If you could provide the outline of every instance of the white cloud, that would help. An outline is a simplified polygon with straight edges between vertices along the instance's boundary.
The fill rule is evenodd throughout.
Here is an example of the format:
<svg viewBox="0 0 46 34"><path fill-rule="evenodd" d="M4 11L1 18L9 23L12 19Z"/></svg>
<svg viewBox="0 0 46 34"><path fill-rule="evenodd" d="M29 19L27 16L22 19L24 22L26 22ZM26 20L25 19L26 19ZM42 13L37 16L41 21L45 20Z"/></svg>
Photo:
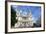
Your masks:
<svg viewBox="0 0 46 34"><path fill-rule="evenodd" d="M14 5L11 7L16 8L19 6Z"/></svg>
<svg viewBox="0 0 46 34"><path fill-rule="evenodd" d="M37 19L34 17L32 17L33 24L34 22L35 24Z"/></svg>

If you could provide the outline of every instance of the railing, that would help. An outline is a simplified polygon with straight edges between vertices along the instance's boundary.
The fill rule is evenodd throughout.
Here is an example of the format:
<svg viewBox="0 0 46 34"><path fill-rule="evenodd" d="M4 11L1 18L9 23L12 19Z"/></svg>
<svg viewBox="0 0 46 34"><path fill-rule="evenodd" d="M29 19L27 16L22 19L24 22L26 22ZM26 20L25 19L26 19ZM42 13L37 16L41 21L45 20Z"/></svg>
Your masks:
<svg viewBox="0 0 46 34"><path fill-rule="evenodd" d="M20 23L20 21L23 22L31 22L33 20L18 20Z"/></svg>

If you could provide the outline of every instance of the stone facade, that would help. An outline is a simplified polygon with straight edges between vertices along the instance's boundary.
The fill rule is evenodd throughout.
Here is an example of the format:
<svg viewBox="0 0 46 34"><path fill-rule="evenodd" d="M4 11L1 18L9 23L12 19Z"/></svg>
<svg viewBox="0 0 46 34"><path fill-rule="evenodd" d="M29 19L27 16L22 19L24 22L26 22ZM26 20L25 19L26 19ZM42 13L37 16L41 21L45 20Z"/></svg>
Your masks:
<svg viewBox="0 0 46 34"><path fill-rule="evenodd" d="M15 25L16 29L18 27L22 28L31 27L33 26L32 17L31 13L30 12L27 16L23 16L19 13L20 14L16 13L17 17L15 18L19 20L18 21Z"/></svg>

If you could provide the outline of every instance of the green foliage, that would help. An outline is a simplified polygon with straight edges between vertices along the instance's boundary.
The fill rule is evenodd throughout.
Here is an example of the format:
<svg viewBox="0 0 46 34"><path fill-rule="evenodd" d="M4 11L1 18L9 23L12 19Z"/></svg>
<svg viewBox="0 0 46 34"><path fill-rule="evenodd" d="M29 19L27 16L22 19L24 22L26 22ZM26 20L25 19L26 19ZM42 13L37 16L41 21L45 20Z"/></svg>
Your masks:
<svg viewBox="0 0 46 34"><path fill-rule="evenodd" d="M16 20L17 15L16 14L16 10L15 12L11 6L11 26L12 28L15 24L16 22L17 24L17 18Z"/></svg>
<svg viewBox="0 0 46 34"><path fill-rule="evenodd" d="M41 27L41 17L35 22L37 23L34 23L34 27Z"/></svg>

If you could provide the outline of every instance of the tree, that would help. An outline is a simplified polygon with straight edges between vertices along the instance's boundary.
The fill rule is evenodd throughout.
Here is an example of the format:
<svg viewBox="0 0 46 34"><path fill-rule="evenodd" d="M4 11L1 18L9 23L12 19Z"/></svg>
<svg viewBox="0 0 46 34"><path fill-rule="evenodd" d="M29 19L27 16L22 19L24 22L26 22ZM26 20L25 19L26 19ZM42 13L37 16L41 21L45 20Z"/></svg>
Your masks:
<svg viewBox="0 0 46 34"><path fill-rule="evenodd" d="M36 22L35 24L34 22L34 27L41 27L41 17L39 17L37 21Z"/></svg>
<svg viewBox="0 0 46 34"><path fill-rule="evenodd" d="M17 23L17 18L16 20L17 14L16 16L16 11L13 10L12 5L11 7L11 27L14 27L15 23Z"/></svg>

